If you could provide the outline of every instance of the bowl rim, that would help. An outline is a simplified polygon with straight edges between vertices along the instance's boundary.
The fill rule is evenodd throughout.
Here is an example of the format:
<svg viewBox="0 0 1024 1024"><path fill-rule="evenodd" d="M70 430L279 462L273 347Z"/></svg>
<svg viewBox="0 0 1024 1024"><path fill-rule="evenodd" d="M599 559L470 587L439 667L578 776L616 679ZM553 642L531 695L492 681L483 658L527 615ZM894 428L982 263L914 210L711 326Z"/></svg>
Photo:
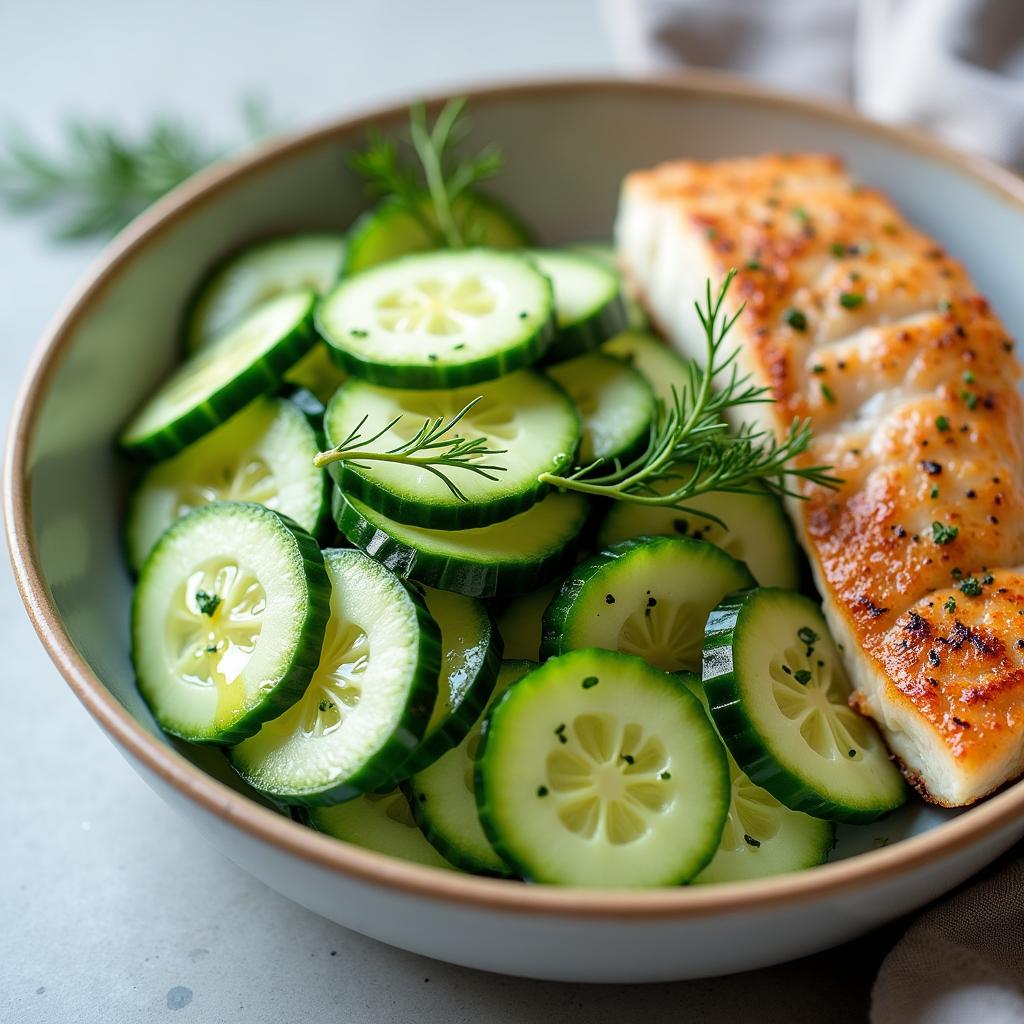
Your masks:
<svg viewBox="0 0 1024 1024"><path fill-rule="evenodd" d="M3 465L3 508L6 537L17 587L33 626L52 661L80 701L121 750L208 813L289 855L358 881L438 902L515 914L630 920L687 919L808 902L892 881L976 843L1020 819L1024 811L1024 780L949 821L890 846L789 875L720 885L648 890L609 890L532 886L429 868L343 843L285 818L209 776L173 748L144 729L116 699L76 651L42 575L31 518L30 462L36 423L49 384L81 320L117 273L142 248L154 244L179 216L197 210L241 178L299 152L363 130L377 120L400 117L409 103L389 103L268 141L243 156L224 161L190 179L137 218L107 246L49 323L28 364L14 404ZM770 106L840 124L853 131L897 145L969 177L1024 210L1024 178L983 158L961 153L913 129L897 128L870 121L846 106L779 93L718 72L688 71L660 77L573 76L533 79L434 93L426 102L434 107L450 95L465 95L473 108L512 98L526 99L603 92L620 96L709 96Z"/></svg>

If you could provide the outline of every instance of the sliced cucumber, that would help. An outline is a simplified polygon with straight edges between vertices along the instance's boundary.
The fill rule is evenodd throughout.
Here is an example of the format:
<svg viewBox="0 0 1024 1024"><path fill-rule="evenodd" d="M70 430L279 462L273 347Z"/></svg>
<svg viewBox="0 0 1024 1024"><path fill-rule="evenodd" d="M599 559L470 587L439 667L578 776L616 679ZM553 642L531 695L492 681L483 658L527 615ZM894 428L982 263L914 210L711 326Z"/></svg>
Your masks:
<svg viewBox="0 0 1024 1024"><path fill-rule="evenodd" d="M602 344L601 351L605 354L624 361L643 376L652 389L656 398L661 401L666 409L672 408L674 402L673 391L680 396L689 385L691 376L688 362L673 351L665 342L651 334L632 330L617 334Z"/></svg>
<svg viewBox="0 0 1024 1024"><path fill-rule="evenodd" d="M314 343L312 317L315 295L312 291L291 292L265 303L190 357L161 386L123 430L119 442L125 450L155 458L170 457L215 428L259 395L276 389L284 374Z"/></svg>
<svg viewBox="0 0 1024 1024"><path fill-rule="evenodd" d="M307 813L310 825L317 830L340 840L407 861L450 870L452 866L424 837L417 825L406 798L400 790L379 794L369 793L339 805L310 808Z"/></svg>
<svg viewBox="0 0 1024 1024"><path fill-rule="evenodd" d="M480 744L483 721L481 716L458 745L410 779L407 788L410 805L421 830L429 841L448 861L464 870L480 874L508 877L513 872L493 849L480 824L474 794L474 762ZM534 661L503 661L494 686L492 704L498 700L510 686L537 665Z"/></svg>
<svg viewBox="0 0 1024 1024"><path fill-rule="evenodd" d="M406 256L343 280L325 297L317 313L318 330L332 347L334 358L351 373L384 386L407 388L449 388L489 380L533 363L546 350L554 334L553 304L550 283L535 267L519 255L496 250L472 249L439 251Z"/></svg>
<svg viewBox="0 0 1024 1024"><path fill-rule="evenodd" d="M586 649L552 659L517 682L488 715L477 760L476 795L484 832L500 856L528 880L577 886L630 887L673 885L688 881L705 867L717 850L729 806L729 777L724 748L699 702L679 680L635 658L600 649Z"/></svg>
<svg viewBox="0 0 1024 1024"><path fill-rule="evenodd" d="M389 518L427 528L450 529L484 526L518 514L537 502L546 488L537 480L540 473L561 471L571 464L580 434L576 410L561 389L537 373L523 369L485 385L448 390L403 390L381 387L353 378L335 394L324 419L329 445L339 444L364 419L376 429L397 420L375 443L376 449L387 451L408 442L428 421L451 419L476 398L482 398L460 421L455 432L465 439L483 438L498 454L477 460L481 465L502 467L483 476L457 467L445 471L465 497L460 499L434 472L403 464L367 461L334 463L331 471L345 494L362 500Z"/></svg>
<svg viewBox="0 0 1024 1024"><path fill-rule="evenodd" d="M318 294L326 292L338 279L345 251L344 236L333 233L304 233L284 236L250 246L222 261L199 288L188 310L185 333L187 349L192 352L225 331L241 318L269 300L297 290L310 290Z"/></svg>
<svg viewBox="0 0 1024 1024"><path fill-rule="evenodd" d="M523 513L493 525L460 531L443 531L417 528L387 519L356 498L345 499L335 487L333 505L336 522L349 541L401 576L435 587L477 597L524 593L548 581L572 561L577 539L585 523L588 509L586 501L578 495L553 493Z"/></svg>
<svg viewBox="0 0 1024 1024"><path fill-rule="evenodd" d="M709 864L693 880L693 885L736 881L773 876L809 868L825 862L834 844L836 827L833 822L822 820L787 808L765 790L753 784L726 750L730 776L730 806L718 850ZM700 676L692 673L678 673L681 678L710 714Z"/></svg>
<svg viewBox="0 0 1024 1024"><path fill-rule="evenodd" d="M232 765L248 783L278 799L297 804L334 804L385 786L423 737L436 697L440 655L438 627L419 598L382 566L354 549L328 549L323 554L331 584L330 617L318 667L301 700L231 751Z"/></svg>
<svg viewBox="0 0 1024 1024"><path fill-rule="evenodd" d="M447 591L424 588L422 595L426 607L439 626L442 656L437 697L423 739L395 775L395 780L402 780L424 769L460 742L479 718L492 693L502 657L502 641L484 605L478 600Z"/></svg>
<svg viewBox="0 0 1024 1024"><path fill-rule="evenodd" d="M132 613L132 658L140 691L162 729L193 742L229 744L250 735L300 697L315 670L325 632L329 603L329 585L317 543L290 520L260 505L219 501L202 507L179 520L165 532L144 563L134 597Z"/></svg>
<svg viewBox="0 0 1024 1024"><path fill-rule="evenodd" d="M647 329L649 325L648 317L640 304L628 294L625 288L615 247L611 242L585 242L572 244L568 249L588 257L616 274L619 278L627 314L627 322L630 329L642 331Z"/></svg>
<svg viewBox="0 0 1024 1024"><path fill-rule="evenodd" d="M504 644L504 656L510 660L538 660L540 650L543 613L560 590L561 581L556 579L533 591L514 598L503 607L497 617L496 624Z"/></svg>
<svg viewBox="0 0 1024 1024"><path fill-rule="evenodd" d="M574 252L555 250L529 250L529 257L551 281L554 294L555 311L558 333L548 352L549 361L560 361L592 349L627 326L627 316L621 293L621 283L617 274L599 262Z"/></svg>
<svg viewBox="0 0 1024 1024"><path fill-rule="evenodd" d="M737 494L714 492L698 496L686 502L689 508L715 515L725 523L726 527L694 513L662 507L640 505L623 501L612 503L598 530L598 544L604 546L623 540L646 536L686 536L710 542L747 565L757 582L763 585L793 588L799 587L801 558L788 517L779 500L766 491L762 494ZM667 493L679 484L675 480L660 480L651 485L656 493Z"/></svg>
<svg viewBox="0 0 1024 1024"><path fill-rule="evenodd" d="M420 219L410 214L402 204L394 200L386 200L358 219L348 234L344 273L351 275L411 253L428 251L438 248L437 239L427 232ZM505 207L494 199L475 192L465 193L454 203L454 218L468 244L498 249L519 249L529 244L529 233L517 218ZM421 216L436 227L433 204L424 198Z"/></svg>
<svg viewBox="0 0 1024 1024"><path fill-rule="evenodd" d="M779 589L761 588L729 596L713 611L707 623L702 675L714 721L740 768L787 807L819 817L848 822L869 822L903 804L907 789L874 725L849 707L850 685L818 605L804 595Z"/></svg>
<svg viewBox="0 0 1024 1024"><path fill-rule="evenodd" d="M148 470L134 491L127 514L126 535L130 566L137 572L157 539L171 523L198 506L219 500L256 502L283 513L314 536L329 520L329 483L324 472L313 467L312 459L319 449L318 435L299 408L285 399L261 397L174 457Z"/></svg>
<svg viewBox="0 0 1024 1024"><path fill-rule="evenodd" d="M580 413L582 433L577 463L584 467L599 459L609 460L626 457L645 442L655 410L654 397L650 387L639 373L614 358L597 353L587 353L548 368L547 372L570 396Z"/></svg>
<svg viewBox="0 0 1024 1024"><path fill-rule="evenodd" d="M220 263L199 289L189 309L185 333L187 350L193 351L208 342L265 302L296 289L310 289L320 296L338 280L345 251L344 235L324 232L288 235L248 247ZM326 402L346 376L333 362L324 343L318 340L302 358L284 374L285 381L308 389Z"/></svg>
<svg viewBox="0 0 1024 1024"><path fill-rule="evenodd" d="M566 578L559 593L543 615L542 659L580 648L597 647L638 655L664 671L693 670L700 668L706 618L726 593L754 584L746 566L711 544L686 538L658 537L619 542L579 566Z"/></svg>

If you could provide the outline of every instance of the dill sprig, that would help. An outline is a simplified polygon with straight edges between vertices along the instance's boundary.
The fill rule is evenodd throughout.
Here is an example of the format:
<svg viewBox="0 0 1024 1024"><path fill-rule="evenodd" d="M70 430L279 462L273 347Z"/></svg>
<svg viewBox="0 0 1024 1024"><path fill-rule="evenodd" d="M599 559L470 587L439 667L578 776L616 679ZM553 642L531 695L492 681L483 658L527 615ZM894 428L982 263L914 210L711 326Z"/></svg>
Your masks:
<svg viewBox="0 0 1024 1024"><path fill-rule="evenodd" d="M195 130L174 118L159 117L135 136L112 124L75 118L67 122L62 153L51 154L20 129L10 128L0 150L0 202L11 214L48 213L56 225L54 236L62 241L112 235L159 198L204 167L225 155L228 150L209 145ZM254 97L243 102L242 111L245 138L251 141L267 134L275 127L264 103Z"/></svg>
<svg viewBox="0 0 1024 1024"><path fill-rule="evenodd" d="M376 433L364 438L361 433L368 417L363 417L349 435L332 449L317 454L313 460L318 469L343 460L367 470L366 462L384 462L424 469L441 479L455 497L465 503L469 499L445 471L453 469L467 470L494 482L499 478L494 474L507 471L505 466L476 461L507 453L505 449L490 449L485 437L470 438L449 435L483 398L478 396L449 418L427 418L412 438L393 448L374 452L370 447L399 423L402 417L398 416Z"/></svg>
<svg viewBox="0 0 1024 1024"><path fill-rule="evenodd" d="M407 148L401 148L393 137L372 130L366 149L350 158L351 167L366 179L367 190L371 195L390 198L416 220L434 246L441 248L460 248L479 241L479 230L456 214L458 199L476 184L494 176L501 168L503 157L498 147L490 144L473 157L457 157L454 152L469 130L469 122L464 116L465 98L455 98L444 105L431 126L423 103L410 109L410 146L416 162L409 159Z"/></svg>
<svg viewBox="0 0 1024 1024"><path fill-rule="evenodd" d="M688 379L679 391L673 388L671 405L660 402L645 450L627 464L615 459L609 472L595 473L607 463L600 459L567 475L544 473L538 479L560 489L644 505L674 508L721 522L715 515L685 506L686 501L710 492L761 493L766 489L778 495L805 498L789 481L799 480L834 489L842 482L828 473L830 466L794 466L791 461L808 449L812 436L810 420L794 420L781 440L770 431L746 422L733 433L723 418L730 409L774 401L769 388L753 384L750 375L738 371L738 346L725 355L723 343L745 307L741 306L730 318L724 312L724 302L735 271L729 271L715 297L708 280L704 306L694 303L707 341L704 367L688 363Z"/></svg>

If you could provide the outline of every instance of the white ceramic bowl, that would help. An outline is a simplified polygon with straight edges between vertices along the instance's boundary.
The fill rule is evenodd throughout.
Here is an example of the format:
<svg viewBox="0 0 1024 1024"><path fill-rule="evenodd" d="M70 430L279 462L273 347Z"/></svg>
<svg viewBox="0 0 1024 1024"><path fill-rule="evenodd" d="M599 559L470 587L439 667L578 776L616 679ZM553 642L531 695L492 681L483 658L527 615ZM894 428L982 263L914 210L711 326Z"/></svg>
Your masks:
<svg viewBox="0 0 1024 1024"><path fill-rule="evenodd" d="M1024 835L1024 782L961 815L944 814L918 805L874 829L846 830L834 863L798 874L748 883L639 892L554 889L440 872L354 848L306 829L246 795L215 754L175 743L160 733L134 687L128 656L129 581L118 545L124 481L110 443L119 425L178 357L177 330L183 303L206 266L227 249L275 230L347 226L365 202L344 158L372 122L399 127L406 111L393 109L270 143L247 158L222 165L187 183L126 230L63 308L42 343L19 396L5 464L5 516L15 574L34 626L67 682L142 776L230 858L277 890L347 927L421 954L492 971L561 980L630 981L677 979L738 971L797 957L842 941L944 893ZM546 242L608 237L622 174L676 156L714 157L763 151L812 149L838 152L864 180L885 189L908 214L965 262L1012 330L1024 323L1024 291L1019 284L1019 258L1024 229L1024 182L994 166L962 157L922 138L870 124L847 112L772 95L705 74L670 82L582 81L532 84L470 92L476 138L502 144L508 161L495 190L539 228Z"/></svg>

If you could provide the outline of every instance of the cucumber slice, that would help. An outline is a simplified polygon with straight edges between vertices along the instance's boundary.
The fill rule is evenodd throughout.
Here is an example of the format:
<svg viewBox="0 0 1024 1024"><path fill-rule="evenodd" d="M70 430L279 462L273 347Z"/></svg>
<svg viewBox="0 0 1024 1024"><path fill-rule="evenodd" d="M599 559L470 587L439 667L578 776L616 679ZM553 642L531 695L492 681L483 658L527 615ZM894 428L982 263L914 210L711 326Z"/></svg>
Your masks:
<svg viewBox="0 0 1024 1024"><path fill-rule="evenodd" d="M313 674L325 633L329 602L329 585L316 541L288 519L260 505L228 502L205 505L179 520L165 532L143 565L132 604L132 658L139 689L163 730L193 742L228 744L250 735L300 697Z"/></svg>
<svg viewBox="0 0 1024 1024"><path fill-rule="evenodd" d="M673 389L680 395L689 385L691 376L688 362L678 355L662 340L648 333L630 330L617 334L602 344L601 351L605 354L624 361L643 376L653 391L656 399L662 402L667 410L674 404Z"/></svg>
<svg viewBox="0 0 1024 1024"><path fill-rule="evenodd" d="M429 612L439 626L442 657L436 701L422 740L395 776L396 781L404 779L424 769L461 742L481 714L491 696L502 658L502 641L484 605L478 600L447 591L423 587L422 598Z"/></svg>
<svg viewBox="0 0 1024 1024"><path fill-rule="evenodd" d="M326 474L311 463L320 446L316 432L300 409L285 399L261 397L174 457L149 469L134 490L127 514L126 537L130 566L137 572L157 539L171 523L190 511L212 501L224 500L260 503L285 514L310 534L317 535L329 519L329 482Z"/></svg>
<svg viewBox="0 0 1024 1024"><path fill-rule="evenodd" d="M621 283L617 274L594 260L570 251L548 250L530 250L528 256L551 281L554 295L555 313L558 333L548 352L549 362L561 361L594 348L627 326L627 316L621 293Z"/></svg>
<svg viewBox="0 0 1024 1024"><path fill-rule="evenodd" d="M616 359L596 353L588 353L548 368L547 373L569 394L581 415L582 435L577 460L579 465L588 466L597 459L609 460L626 457L645 443L656 408L653 393L641 375Z"/></svg>
<svg viewBox="0 0 1024 1024"><path fill-rule="evenodd" d="M361 552L350 549L328 549L323 555L331 584L330 615L319 665L303 697L283 714L263 726L259 733L232 749L231 760L237 772L255 788L293 804L334 804L384 787L423 737L436 697L440 657L439 630L418 596L408 590L395 576Z"/></svg>
<svg viewBox="0 0 1024 1024"><path fill-rule="evenodd" d="M714 514L726 523L726 527L694 513L662 507L645 506L623 501L612 503L598 530L598 544L603 547L623 540L646 536L686 536L712 543L747 565L757 582L763 585L796 589L800 583L801 556L789 519L777 498L766 491L762 494L738 494L714 492L698 496L686 502L689 508ZM679 484L674 481L660 480L651 485L655 493L666 493Z"/></svg>
<svg viewBox="0 0 1024 1024"><path fill-rule="evenodd" d="M310 290L318 294L326 292L338 279L345 253L344 237L336 233L304 233L284 236L250 246L222 261L198 289L188 311L185 330L186 346L190 352L209 342L259 306L288 292Z"/></svg>
<svg viewBox="0 0 1024 1024"><path fill-rule="evenodd" d="M420 219L410 214L402 203L388 198L358 219L348 234L344 274L348 276L411 253L429 251L437 248L437 241L425 229ZM529 232L507 208L492 198L473 191L463 194L455 202L453 212L456 222L469 243L496 249L519 249L529 244ZM425 197L420 215L436 225L433 204Z"/></svg>
<svg viewBox="0 0 1024 1024"><path fill-rule="evenodd" d="M625 289L617 254L614 245L609 242L585 242L572 244L568 248L597 262L617 275L619 279L627 315L627 324L629 329L641 331L648 329L649 321L643 308Z"/></svg>
<svg viewBox="0 0 1024 1024"><path fill-rule="evenodd" d="M552 659L517 682L487 716L476 768L476 796L484 832L500 856L528 880L576 886L629 887L676 885L687 881L703 869L717 851L728 808L730 782L724 749L703 709L682 682L637 658L599 649L586 649Z"/></svg>
<svg viewBox="0 0 1024 1024"><path fill-rule="evenodd" d="M784 874L816 866L826 861L835 841L835 823L810 816L787 808L765 790L753 784L726 750L730 779L730 804L719 847L710 863L692 881L694 885L747 880ZM711 715L699 674L679 673L679 677Z"/></svg>
<svg viewBox="0 0 1024 1024"><path fill-rule="evenodd" d="M307 288L321 295L338 280L345 251L344 236L336 233L302 233L280 237L251 246L221 262L198 290L188 312L185 335L188 352L196 350L262 304L287 292ZM307 388L325 402L347 376L331 360L326 344L318 340L310 349L283 377L287 382Z"/></svg>
<svg viewBox="0 0 1024 1024"><path fill-rule="evenodd" d="M513 872L493 849L480 824L474 793L474 761L480 745L483 722L482 716L457 746L411 778L406 788L413 813L420 828L432 846L451 863L464 870L479 874L507 877ZM535 662L520 660L502 662L495 684L491 703L496 702L509 687L536 666Z"/></svg>
<svg viewBox="0 0 1024 1024"><path fill-rule="evenodd" d="M577 648L600 647L640 656L663 671L694 670L700 668L706 618L726 593L754 584L747 567L711 544L686 538L655 537L619 542L576 568L565 580L560 591L543 616L542 660Z"/></svg>
<svg viewBox="0 0 1024 1024"><path fill-rule="evenodd" d="M456 467L445 471L466 497L458 498L434 472L408 465L369 461L364 463L338 462L330 470L344 493L362 500L391 519L425 528L450 529L484 526L518 514L533 505L547 489L537 479L542 472L559 472L571 464L580 434L576 411L562 390L538 373L523 369L479 388L475 386L449 390L403 390L379 387L354 378L335 394L324 420L329 445L334 446L347 437L365 416L372 430L397 420L374 444L378 450L391 450L410 440L428 420L449 420L477 397L483 397L458 424L455 432L465 439L486 438L489 447L504 453L477 460L482 464L504 467L489 473L490 478Z"/></svg>
<svg viewBox="0 0 1024 1024"><path fill-rule="evenodd" d="M561 582L556 579L533 591L515 598L502 609L496 620L496 624L504 644L504 656L510 660L539 660L543 613L560 590Z"/></svg>
<svg viewBox="0 0 1024 1024"><path fill-rule="evenodd" d="M291 292L264 304L193 355L171 375L125 427L118 441L125 450L157 459L174 455L233 415L254 398L279 386L283 375L314 343L312 317L315 295L312 291Z"/></svg>
<svg viewBox="0 0 1024 1024"><path fill-rule="evenodd" d="M316 315L319 332L332 347L334 358L354 375L385 386L405 388L449 388L489 380L533 363L547 348L554 334L553 304L550 285L544 275L519 255L495 250L475 249L441 251L410 255L342 280L324 299Z"/></svg>
<svg viewBox="0 0 1024 1024"><path fill-rule="evenodd" d="M310 808L307 813L310 825L317 830L338 839L400 859L433 867L451 870L452 866L424 837L417 825L406 798L400 790L379 794L369 793L340 805Z"/></svg>
<svg viewBox="0 0 1024 1024"><path fill-rule="evenodd" d="M849 707L850 685L818 605L804 595L779 589L762 588L727 596L712 613L707 623L703 664L704 684L715 723L740 768L787 807L819 817L848 822L869 822L903 804L907 789L874 725Z"/></svg>
<svg viewBox="0 0 1024 1024"><path fill-rule="evenodd" d="M335 487L332 501L336 522L347 539L399 575L427 585L476 597L524 593L550 580L573 559L576 541L585 523L588 509L585 499L576 494L553 493L524 512L498 524L460 531L443 531L418 528L390 520L355 498L345 499Z"/></svg>

